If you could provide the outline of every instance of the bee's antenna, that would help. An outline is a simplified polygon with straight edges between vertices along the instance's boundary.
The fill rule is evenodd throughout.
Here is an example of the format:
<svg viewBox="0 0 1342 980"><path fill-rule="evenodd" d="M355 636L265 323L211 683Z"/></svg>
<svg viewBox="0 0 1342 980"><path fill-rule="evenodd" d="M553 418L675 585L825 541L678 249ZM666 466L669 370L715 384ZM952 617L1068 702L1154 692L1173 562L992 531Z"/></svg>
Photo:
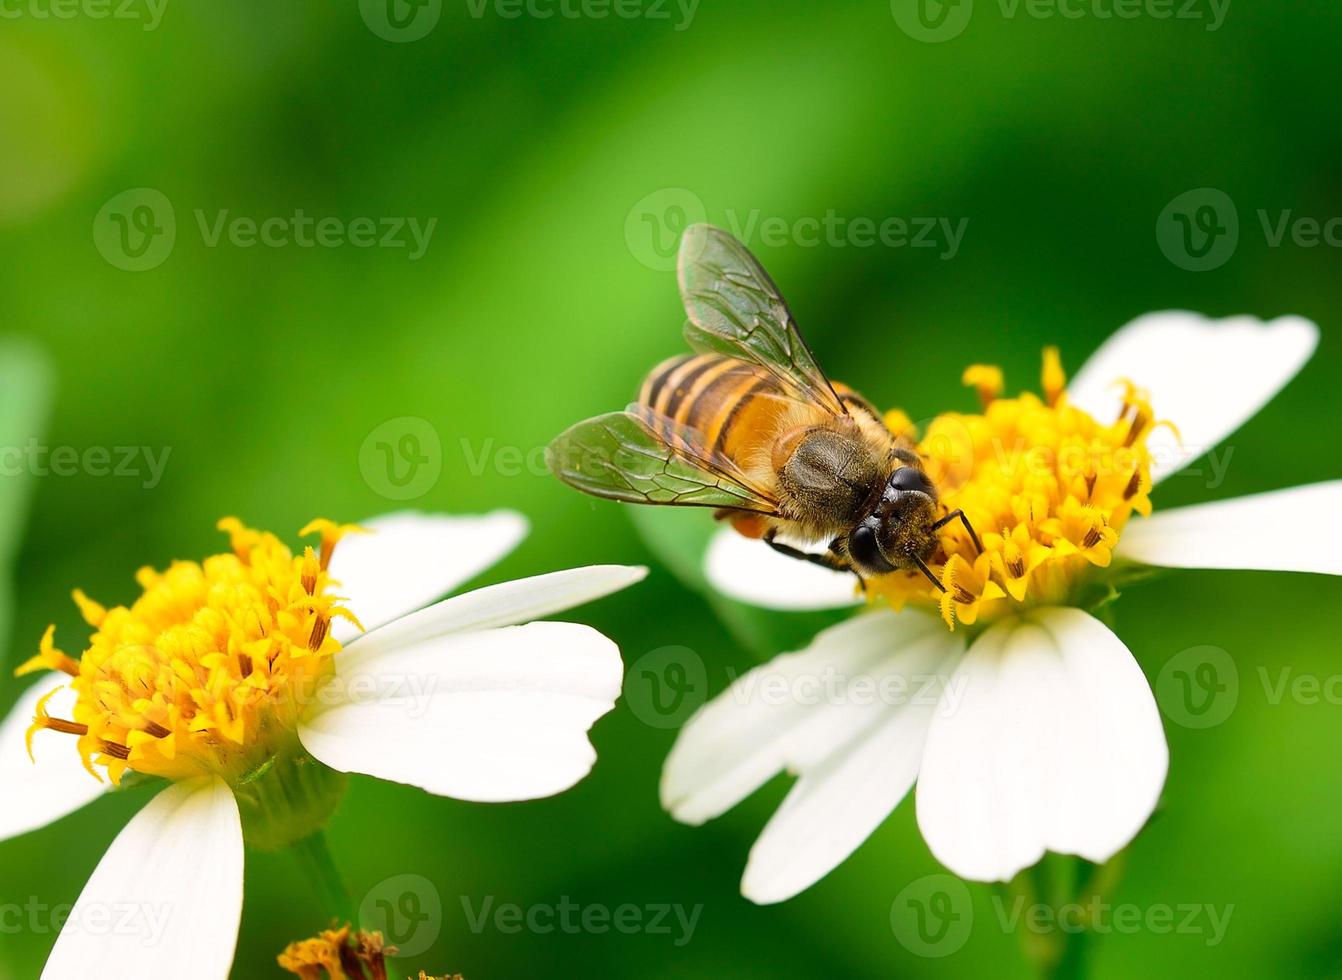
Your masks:
<svg viewBox="0 0 1342 980"><path fill-rule="evenodd" d="M943 593L947 591L945 587L935 576L925 563L917 556L913 556L913 560L924 575Z"/></svg>

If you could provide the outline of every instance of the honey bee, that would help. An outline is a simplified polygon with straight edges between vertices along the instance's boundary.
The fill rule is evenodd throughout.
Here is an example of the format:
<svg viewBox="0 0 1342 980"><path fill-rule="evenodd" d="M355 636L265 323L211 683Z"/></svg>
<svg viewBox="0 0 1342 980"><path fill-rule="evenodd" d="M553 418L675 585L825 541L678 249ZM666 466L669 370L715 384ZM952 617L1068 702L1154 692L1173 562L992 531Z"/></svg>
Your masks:
<svg viewBox="0 0 1342 980"><path fill-rule="evenodd" d="M869 402L849 387L829 380L817 364L777 286L745 246L720 228L699 224L685 230L678 257L678 283L688 318L683 334L693 351L658 364L644 381L637 401L626 409L579 422L554 439L547 456L551 470L568 485L595 496L637 504L712 507L742 535L761 539L786 556L866 577L916 569L945 591L928 564L938 545L937 531L959 519L981 552L979 538L961 510L939 515L938 493L912 443L892 432ZM825 550L814 553L780 539L816 543Z"/></svg>

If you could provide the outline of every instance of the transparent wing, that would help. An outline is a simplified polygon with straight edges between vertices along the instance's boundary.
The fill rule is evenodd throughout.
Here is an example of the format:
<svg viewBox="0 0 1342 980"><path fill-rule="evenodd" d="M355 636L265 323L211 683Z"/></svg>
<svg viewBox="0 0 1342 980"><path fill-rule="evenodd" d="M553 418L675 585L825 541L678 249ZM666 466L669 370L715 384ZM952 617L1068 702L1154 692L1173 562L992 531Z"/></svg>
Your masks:
<svg viewBox="0 0 1342 980"><path fill-rule="evenodd" d="M698 224L687 229L682 239L678 261L678 277L682 298L690 322L685 325L685 339L694 350L738 358L764 367L806 399L837 415L847 415L846 409L801 336L791 312L776 285L746 247L728 233L710 225Z"/></svg>
<svg viewBox="0 0 1342 980"><path fill-rule="evenodd" d="M630 405L629 410L595 417L572 426L552 442L546 457L552 471L564 482L588 494L630 503L725 508L775 515L778 502L756 485L731 461L706 449L694 433L641 405Z"/></svg>

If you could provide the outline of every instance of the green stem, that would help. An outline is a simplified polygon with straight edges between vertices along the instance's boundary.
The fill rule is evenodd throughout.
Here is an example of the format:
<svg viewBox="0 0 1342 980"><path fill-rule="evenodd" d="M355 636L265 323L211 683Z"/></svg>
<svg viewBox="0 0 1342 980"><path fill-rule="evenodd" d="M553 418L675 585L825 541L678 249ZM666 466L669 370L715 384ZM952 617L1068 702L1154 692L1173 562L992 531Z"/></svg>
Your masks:
<svg viewBox="0 0 1342 980"><path fill-rule="evenodd" d="M350 896L332 856L324 832L316 831L291 845L291 850L317 896L324 913L331 919L357 927L357 919Z"/></svg>
<svg viewBox="0 0 1342 980"><path fill-rule="evenodd" d="M1070 902L1088 908L1092 899L1098 904L1116 889L1126 865L1126 851L1121 851L1103 865L1092 865L1079 859L1061 859L1074 862L1072 869L1075 883L1062 891L1060 898L1054 905L1059 910L1064 902ZM1089 955L1094 943L1093 922L1084 922L1081 931L1071 932L1059 930L1053 958L1041 971L1046 980L1081 980L1089 974ZM1091 869L1090 874L1082 880L1087 868Z"/></svg>
<svg viewBox="0 0 1342 980"><path fill-rule="evenodd" d="M1061 956L1046 975L1051 980L1080 980L1088 975L1088 965L1086 954L1092 934L1088 929L1077 933L1065 933L1061 943Z"/></svg>
<svg viewBox="0 0 1342 980"><path fill-rule="evenodd" d="M332 855L324 831L317 831L292 844L290 849L317 896L325 915L339 924L349 924L354 930L360 927L353 903ZM385 963L388 980L400 980L399 972L390 961Z"/></svg>

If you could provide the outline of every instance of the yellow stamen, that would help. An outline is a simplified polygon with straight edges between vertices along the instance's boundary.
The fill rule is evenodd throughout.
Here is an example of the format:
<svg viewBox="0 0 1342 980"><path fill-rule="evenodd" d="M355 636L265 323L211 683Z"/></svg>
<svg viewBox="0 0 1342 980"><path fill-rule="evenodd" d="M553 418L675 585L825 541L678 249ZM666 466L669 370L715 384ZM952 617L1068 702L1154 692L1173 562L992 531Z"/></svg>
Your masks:
<svg viewBox="0 0 1342 980"><path fill-rule="evenodd" d="M301 577L301 581L305 592L309 595L314 594L317 580L322 568L318 561L313 550L310 546L305 549Z"/></svg>
<svg viewBox="0 0 1342 980"><path fill-rule="evenodd" d="M355 618L340 606L325 566L309 550L297 557L273 535L245 527L235 518L224 518L218 526L229 535L232 551L197 562L177 561L161 572L146 567L136 574L144 593L133 604L106 609L76 591L74 599L95 630L81 659L76 662L53 647L53 630L47 629L39 654L20 669L55 668L71 674L76 697L72 722L48 717L43 698L30 733L47 728L75 735L85 768L104 767L114 782L128 769L175 779L210 773L237 780L271 757L293 734L300 711L332 671L332 658L342 647L329 633L332 617ZM327 522L321 525L327 559L343 529Z"/></svg>
<svg viewBox="0 0 1342 980"><path fill-rule="evenodd" d="M919 431L917 427L904 411L897 409L892 409L883 416L886 427L897 437L911 441L916 441L919 437Z"/></svg>
<svg viewBox="0 0 1342 980"><path fill-rule="evenodd" d="M1003 373L999 366L976 364L966 368L962 376L962 384L975 388L984 410L1002 393L1005 387Z"/></svg>
<svg viewBox="0 0 1342 980"><path fill-rule="evenodd" d="M1128 384L1123 415L1113 423L1098 421L1067 401L1059 354L1052 348L1044 352L1043 399L1027 392L1015 398L994 397L980 414L949 413L934 419L917 447L940 494L939 514L962 509L980 533L984 549L981 555L956 522L943 529L929 563L946 591L942 593L921 576L901 572L868 580L868 595L887 599L896 608L910 602L938 607L949 626L982 621L1028 605L1065 603L1079 595L1088 577L1110 564L1119 536L1132 513L1150 514L1150 455L1145 441L1158 426L1144 392ZM965 373L971 383L982 378L976 366Z"/></svg>
<svg viewBox="0 0 1342 980"><path fill-rule="evenodd" d="M397 954L395 947L386 946L381 933L351 929L348 924L324 931L315 937L291 943L277 959L281 968L306 980L386 980L388 973L385 957ZM418 980L436 980L420 970ZM438 980L462 980L460 974Z"/></svg>
<svg viewBox="0 0 1342 980"><path fill-rule="evenodd" d="M366 529L354 524L339 525L327 519L320 518L312 521L299 532L299 537L305 537L311 534L319 533L321 537L320 568L324 571L328 568L332 554L336 545L343 536L350 533L367 533Z"/></svg>
<svg viewBox="0 0 1342 980"><path fill-rule="evenodd" d="M15 670L15 676L21 676L41 670L56 670L72 676L79 676L79 663L54 646L54 625L49 625L40 642L39 653L27 660Z"/></svg>
<svg viewBox="0 0 1342 980"><path fill-rule="evenodd" d="M959 554L953 555L947 563L942 573L941 582L945 591L941 592L939 602L942 618L953 631L957 619L968 626L976 622L984 606L1004 597L1006 593L990 577L991 558L986 552L977 557L972 564Z"/></svg>
<svg viewBox="0 0 1342 980"><path fill-rule="evenodd" d="M1051 407L1055 407L1066 388L1066 375L1062 367L1059 349L1054 346L1045 347L1041 381L1041 385L1045 398L1046 403Z"/></svg>
<svg viewBox="0 0 1342 980"><path fill-rule="evenodd" d="M88 598L82 590L76 589L71 593L86 623L96 629L101 626L106 616L106 609L100 604Z"/></svg>
<svg viewBox="0 0 1342 980"><path fill-rule="evenodd" d="M291 943L278 958L278 963L281 968L306 980L317 980L324 974L333 980L346 980L347 976L342 964L342 952L350 947L350 927L346 925L337 930L327 930L313 938Z"/></svg>
<svg viewBox="0 0 1342 980"><path fill-rule="evenodd" d="M30 760L35 762L33 751L33 738L39 730L53 730L67 734L82 735L87 734L87 727L76 723L51 717L47 711L47 704L63 688L57 687L39 699L35 708L35 717L25 734L25 744Z"/></svg>

